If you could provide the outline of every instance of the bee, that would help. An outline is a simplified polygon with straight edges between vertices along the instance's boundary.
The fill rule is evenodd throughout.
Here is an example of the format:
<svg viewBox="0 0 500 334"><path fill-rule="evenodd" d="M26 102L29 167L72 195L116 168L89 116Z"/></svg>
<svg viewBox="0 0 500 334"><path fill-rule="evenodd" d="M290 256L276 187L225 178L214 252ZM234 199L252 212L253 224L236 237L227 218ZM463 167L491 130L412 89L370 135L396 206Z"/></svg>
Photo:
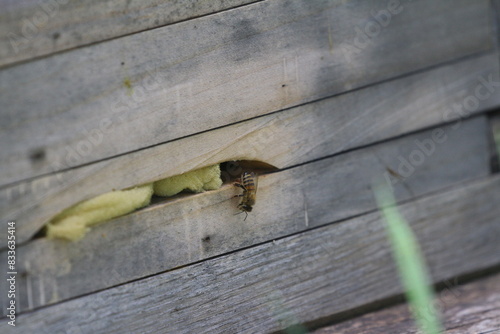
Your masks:
<svg viewBox="0 0 500 334"><path fill-rule="evenodd" d="M238 205L238 209L240 209L242 214L244 212L246 215L244 220L246 220L248 213L252 211L252 206L255 204L257 188L257 175L253 172L243 172L241 176L240 182L235 182L234 185L243 189L243 193L239 195L235 195L234 197L242 197L241 201Z"/></svg>

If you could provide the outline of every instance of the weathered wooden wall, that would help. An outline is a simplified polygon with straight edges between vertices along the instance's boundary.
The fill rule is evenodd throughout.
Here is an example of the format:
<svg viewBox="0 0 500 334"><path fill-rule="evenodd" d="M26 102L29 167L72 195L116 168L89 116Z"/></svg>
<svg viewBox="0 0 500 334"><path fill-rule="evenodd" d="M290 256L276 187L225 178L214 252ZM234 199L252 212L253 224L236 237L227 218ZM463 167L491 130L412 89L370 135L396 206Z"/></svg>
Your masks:
<svg viewBox="0 0 500 334"><path fill-rule="evenodd" d="M500 326L500 273L496 275L465 284L457 285L457 280L446 281L444 289L438 294L437 302L443 310L445 320L444 325L447 334L478 333L495 333ZM317 330L313 334L346 334L355 333L360 334L419 333L412 320L411 312L406 305L398 305L393 307L361 316L345 322Z"/></svg>
<svg viewBox="0 0 500 334"><path fill-rule="evenodd" d="M189 10L182 1L127 3L110 0L80 6L63 0L18 53L12 47L9 32L20 34L44 7L33 1L3 2L5 8L0 25L0 139L3 147L0 153L0 265L6 268L6 221L17 221L18 327L13 329L0 320L2 330L55 333L143 331L147 332L273 332L296 323L312 324L402 294L371 188L373 179L384 176L392 185L401 209L417 234L435 282L499 265L500 239L498 153L500 90L497 0L342 1L271 0L259 1L216 1L203 5L193 1ZM242 159L263 161L279 169L260 177L257 204L245 222L236 212L235 189L228 183L218 190L162 202L96 227L77 244L32 237L61 209L102 193L153 181L219 162ZM381 26L372 15L381 11L394 13ZM6 284L2 279L0 301L5 312Z"/></svg>

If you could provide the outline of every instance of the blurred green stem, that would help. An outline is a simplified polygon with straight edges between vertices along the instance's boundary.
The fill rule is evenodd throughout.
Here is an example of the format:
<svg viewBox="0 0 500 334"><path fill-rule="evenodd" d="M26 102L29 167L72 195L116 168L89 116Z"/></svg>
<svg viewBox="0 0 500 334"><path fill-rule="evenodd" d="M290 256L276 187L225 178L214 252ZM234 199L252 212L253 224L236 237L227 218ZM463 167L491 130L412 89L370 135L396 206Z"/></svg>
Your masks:
<svg viewBox="0 0 500 334"><path fill-rule="evenodd" d="M410 227L397 208L393 194L389 186L382 179L373 183L374 194L379 208L386 225L386 230L392 249L402 283L405 289L407 298L415 320L418 326L423 333L432 334L437 334L443 329L439 319L438 311L433 302L434 293L432 289L429 285L427 270L417 241Z"/></svg>

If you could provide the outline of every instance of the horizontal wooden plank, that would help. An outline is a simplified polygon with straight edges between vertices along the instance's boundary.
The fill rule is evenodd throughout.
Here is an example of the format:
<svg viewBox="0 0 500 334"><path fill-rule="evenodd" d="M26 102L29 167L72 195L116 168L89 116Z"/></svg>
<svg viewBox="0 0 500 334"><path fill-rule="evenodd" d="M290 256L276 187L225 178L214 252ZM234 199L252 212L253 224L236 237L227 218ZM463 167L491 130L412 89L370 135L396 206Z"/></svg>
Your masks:
<svg viewBox="0 0 500 334"><path fill-rule="evenodd" d="M19 297L19 310L26 310L75 297L235 250L365 213L376 208L371 191L372 178L383 175L393 182L398 200L405 200L445 188L457 183L487 175L489 171L489 147L486 133L488 125L484 116L463 123L458 129L449 126L420 133L393 141L260 177L257 203L245 222L236 208L239 199L231 199L239 191L229 184L218 191L184 197L172 202L165 202L95 227L83 240L76 243L43 239L38 239L18 248L17 255L20 288ZM400 172L406 180L393 179L387 168ZM442 130L441 143L433 142L433 134ZM421 150L424 144L429 155ZM4 251L0 258L8 259ZM416 161L419 165L408 162Z"/></svg>
<svg viewBox="0 0 500 334"><path fill-rule="evenodd" d="M29 332L50 333L78 331L107 333L128 332L154 333L161 332L170 333L261 333L279 330L294 323L303 323L330 316L402 293L381 220L377 212L271 242L96 293L17 316L16 329L1 323L6 333ZM400 209L411 225L419 240L431 272L433 282L437 282L498 264L500 225L500 178L496 176L483 179L401 205ZM254 229L270 229L280 220L278 216L272 224L260 225L258 221L234 224L232 228L242 234ZM338 206L334 203L328 211L332 212ZM135 252L143 252L142 247L136 247ZM144 254L152 258L156 254ZM225 242L216 238L214 242Z"/></svg>
<svg viewBox="0 0 500 334"><path fill-rule="evenodd" d="M455 280L445 283L445 287L436 297L436 303L441 308L445 334L476 333L496 333L500 328L500 273L463 285L456 285ZM346 334L355 333L360 334L419 333L413 323L410 311L407 305L399 305L371 313L341 323L316 330L313 334Z"/></svg>
<svg viewBox="0 0 500 334"><path fill-rule="evenodd" d="M13 1L3 0L0 3L2 10L0 14L0 67L17 62L39 57L88 44L94 43L169 24L213 13L251 3L255 0L177 1L146 0L135 2L125 2L117 0L91 0L84 3L64 0L57 0L40 2L32 0Z"/></svg>
<svg viewBox="0 0 500 334"><path fill-rule="evenodd" d="M347 91L434 65L492 49L492 28L489 16L491 5L489 0L445 0L438 2L431 0L410 1L390 9L386 0L364 1L323 0L319 1L293 0L277 0L260 2L228 11L132 35L0 70L1 140L3 148L0 152L0 186L6 184L112 157L146 147ZM387 26L382 28L372 16L372 11L394 11ZM369 38L361 31L378 28Z"/></svg>
<svg viewBox="0 0 500 334"><path fill-rule="evenodd" d="M184 172L224 161L246 159L263 161L281 168L285 168L354 148L453 120L465 115L481 112L500 104L500 94L494 94L497 87L483 82L499 83L497 52L476 57L459 62L320 101L186 138L97 163L25 182L0 190L0 216L5 219L16 219L19 225L18 236L21 242L26 241L40 229L43 224L60 211L78 202L110 191L147 183ZM465 113L463 106L471 97L475 97L478 88L483 97L489 92L488 98L478 98L477 108Z"/></svg>

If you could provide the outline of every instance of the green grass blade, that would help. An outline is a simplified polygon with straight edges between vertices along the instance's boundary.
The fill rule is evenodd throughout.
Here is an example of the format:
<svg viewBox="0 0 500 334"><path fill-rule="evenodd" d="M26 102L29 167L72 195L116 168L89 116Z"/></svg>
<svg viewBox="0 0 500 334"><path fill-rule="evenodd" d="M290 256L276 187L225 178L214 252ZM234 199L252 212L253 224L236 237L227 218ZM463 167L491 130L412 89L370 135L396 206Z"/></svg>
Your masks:
<svg viewBox="0 0 500 334"><path fill-rule="evenodd" d="M439 319L438 311L433 302L434 293L432 289L429 285L429 281L426 267L417 241L410 227L395 205L395 200L391 190L385 182L378 182L374 184L374 194L382 216L386 224L386 231L391 244L394 256L402 283L405 289L408 301L417 325L423 333L432 334L437 334L443 329Z"/></svg>

